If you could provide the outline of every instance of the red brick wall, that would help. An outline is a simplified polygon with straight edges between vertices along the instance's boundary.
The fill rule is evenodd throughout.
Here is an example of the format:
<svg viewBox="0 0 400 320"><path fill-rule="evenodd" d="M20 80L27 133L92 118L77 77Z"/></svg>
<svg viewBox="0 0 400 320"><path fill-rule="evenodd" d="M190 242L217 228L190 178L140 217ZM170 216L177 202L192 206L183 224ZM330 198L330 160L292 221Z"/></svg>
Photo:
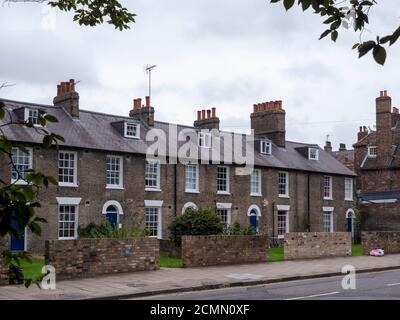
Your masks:
<svg viewBox="0 0 400 320"><path fill-rule="evenodd" d="M384 249L385 253L400 253L400 231L394 232L396 231L370 231L366 232L362 232L361 237L363 249L363 253L368 256L372 249L379 248Z"/></svg>
<svg viewBox="0 0 400 320"><path fill-rule="evenodd" d="M312 232L310 233L294 232L285 234L284 249L284 259L289 260L330 257L350 256L352 248L351 233L347 232Z"/></svg>
<svg viewBox="0 0 400 320"><path fill-rule="evenodd" d="M159 268L159 244L157 239L153 238L135 238L131 239L93 239L71 240L47 240L45 257L46 265L51 265L55 268L57 279L91 277L98 275L114 273L154 270Z"/></svg>
<svg viewBox="0 0 400 320"><path fill-rule="evenodd" d="M182 259L185 267L193 267L219 265L240 264L266 262L268 247L268 236L184 236L182 239Z"/></svg>

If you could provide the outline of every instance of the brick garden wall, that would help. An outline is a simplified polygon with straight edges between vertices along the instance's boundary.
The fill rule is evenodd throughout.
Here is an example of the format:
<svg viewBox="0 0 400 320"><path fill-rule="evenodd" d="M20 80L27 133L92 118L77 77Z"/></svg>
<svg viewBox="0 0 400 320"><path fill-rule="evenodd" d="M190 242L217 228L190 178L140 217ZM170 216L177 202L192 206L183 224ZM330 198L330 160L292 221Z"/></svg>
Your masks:
<svg viewBox="0 0 400 320"><path fill-rule="evenodd" d="M8 240L3 238L4 239L0 239L0 285L6 285L9 283L8 278L8 267L4 266L3 263L2 254L1 254L3 250L8 249Z"/></svg>
<svg viewBox="0 0 400 320"><path fill-rule="evenodd" d="M375 248L380 248L384 249L385 253L400 253L400 231L363 231L361 234L361 238L363 249L363 254L369 255L370 251Z"/></svg>
<svg viewBox="0 0 400 320"><path fill-rule="evenodd" d="M159 268L159 244L157 239L153 238L135 238L131 239L92 239L70 240L46 240L46 252L45 256L46 264L51 265L55 267L57 279L75 278L84 277L92 277L98 275L114 273L154 270Z"/></svg>
<svg viewBox="0 0 400 320"><path fill-rule="evenodd" d="M331 257L350 256L352 248L351 233L345 232L334 232L330 233L320 232L313 232L307 233L299 232L285 233L284 250L284 260L290 260L316 258Z"/></svg>
<svg viewBox="0 0 400 320"><path fill-rule="evenodd" d="M268 248L268 236L182 236L182 255L183 265L186 267L193 267L219 265L239 264L265 262Z"/></svg>

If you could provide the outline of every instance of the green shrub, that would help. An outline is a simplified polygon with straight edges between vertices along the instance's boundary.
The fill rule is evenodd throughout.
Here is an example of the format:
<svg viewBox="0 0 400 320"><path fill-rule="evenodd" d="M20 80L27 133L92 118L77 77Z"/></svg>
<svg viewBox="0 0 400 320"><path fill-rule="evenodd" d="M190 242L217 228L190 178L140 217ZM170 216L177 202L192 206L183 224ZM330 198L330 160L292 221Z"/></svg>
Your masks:
<svg viewBox="0 0 400 320"><path fill-rule="evenodd" d="M256 230L251 226L243 226L238 222L236 221L233 225L227 226L229 227L224 228L224 234L227 235L256 235Z"/></svg>
<svg viewBox="0 0 400 320"><path fill-rule="evenodd" d="M79 238L124 238L143 237L148 235L147 230L140 227L141 226L135 225L130 228L115 228L109 222L99 225L92 223L83 228L79 227L78 234Z"/></svg>
<svg viewBox="0 0 400 320"><path fill-rule="evenodd" d="M171 239L177 246L181 246L181 237L185 235L212 235L221 234L223 231L223 223L221 219L216 215L215 211L208 209L193 209L189 208L184 214L175 216L169 228L171 235Z"/></svg>

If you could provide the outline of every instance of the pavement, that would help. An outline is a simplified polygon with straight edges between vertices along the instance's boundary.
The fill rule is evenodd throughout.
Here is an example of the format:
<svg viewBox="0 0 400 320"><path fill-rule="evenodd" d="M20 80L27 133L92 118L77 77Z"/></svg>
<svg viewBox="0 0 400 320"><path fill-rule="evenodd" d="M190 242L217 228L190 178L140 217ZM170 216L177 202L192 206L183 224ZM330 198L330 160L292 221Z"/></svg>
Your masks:
<svg viewBox="0 0 400 320"><path fill-rule="evenodd" d="M154 271L148 271L105 276L93 278L57 281L55 290L44 290L33 285L27 289L22 285L0 287L0 299L46 300L63 299L67 300L86 299L122 299L142 297L164 294L235 287L256 285L322 277L342 275L342 266L351 265L355 267L357 273L388 270L400 269L400 254L392 254L381 257L364 256L305 260L274 262L255 264L194 268L164 268Z"/></svg>
<svg viewBox="0 0 400 320"><path fill-rule="evenodd" d="M166 300L209 300L213 301L220 300L400 300L400 270L385 271L369 273L361 273L355 277L354 287L346 289L342 287L343 276L337 276L284 282L243 287L228 288L182 293L178 293L131 299Z"/></svg>

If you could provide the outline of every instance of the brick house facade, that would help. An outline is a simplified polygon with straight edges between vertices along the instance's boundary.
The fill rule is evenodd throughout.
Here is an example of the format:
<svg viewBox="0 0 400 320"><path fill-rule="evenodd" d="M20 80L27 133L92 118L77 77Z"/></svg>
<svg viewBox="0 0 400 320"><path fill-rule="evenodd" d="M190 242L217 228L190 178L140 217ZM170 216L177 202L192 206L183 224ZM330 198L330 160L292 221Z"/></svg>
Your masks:
<svg viewBox="0 0 400 320"><path fill-rule="evenodd" d="M12 141L22 143L31 149L29 155L19 154L15 149L15 158L23 166L59 178L60 185L41 190L38 197L43 207L37 210L38 215L47 219L48 223L43 225L42 236L38 238L28 233L25 237L24 249L36 253L43 253L44 239L72 239L77 237L77 226L84 226L91 222L99 224L108 220L117 227L139 224L148 228L153 236L164 239L168 238L168 226L175 214L181 214L189 207L206 207L214 209L224 218L227 224L237 221L254 226L260 234L281 238L287 231L348 231L348 214L354 211L353 184L354 173L317 145L285 141L285 112L280 101L256 104L251 115L251 124L255 134L254 147L255 171L250 175L236 175L235 170L240 165L227 162L192 165L150 162L146 165L146 152L149 145L145 138L149 131L154 128L162 130L169 138L172 134L169 124L154 120L155 110L147 96L143 106L141 99L136 99L128 117L105 114L79 109L79 96L75 89L75 84L72 80L59 84L53 106L4 100L9 116L16 120L34 119L36 112L44 112L56 116L60 123L48 123L48 129L63 136L66 142L50 149L44 149L40 144L42 138L34 128L22 128L16 125L5 127L5 134ZM213 109L199 111L193 127L177 126L178 133L186 129L195 129L196 134L205 129L219 129L219 119ZM0 178L5 181L14 181L13 171L6 158L0 158ZM207 144L208 134L199 138L199 144Z"/></svg>
<svg viewBox="0 0 400 320"><path fill-rule="evenodd" d="M354 165L357 176L356 184L360 199L360 206L362 217L362 230L400 230L400 158L398 149L400 144L400 118L399 109L392 106L392 98L388 96L387 91L381 91L380 96L376 98L376 130L367 129L365 126L360 127L357 138L357 143L354 144L355 154Z"/></svg>

